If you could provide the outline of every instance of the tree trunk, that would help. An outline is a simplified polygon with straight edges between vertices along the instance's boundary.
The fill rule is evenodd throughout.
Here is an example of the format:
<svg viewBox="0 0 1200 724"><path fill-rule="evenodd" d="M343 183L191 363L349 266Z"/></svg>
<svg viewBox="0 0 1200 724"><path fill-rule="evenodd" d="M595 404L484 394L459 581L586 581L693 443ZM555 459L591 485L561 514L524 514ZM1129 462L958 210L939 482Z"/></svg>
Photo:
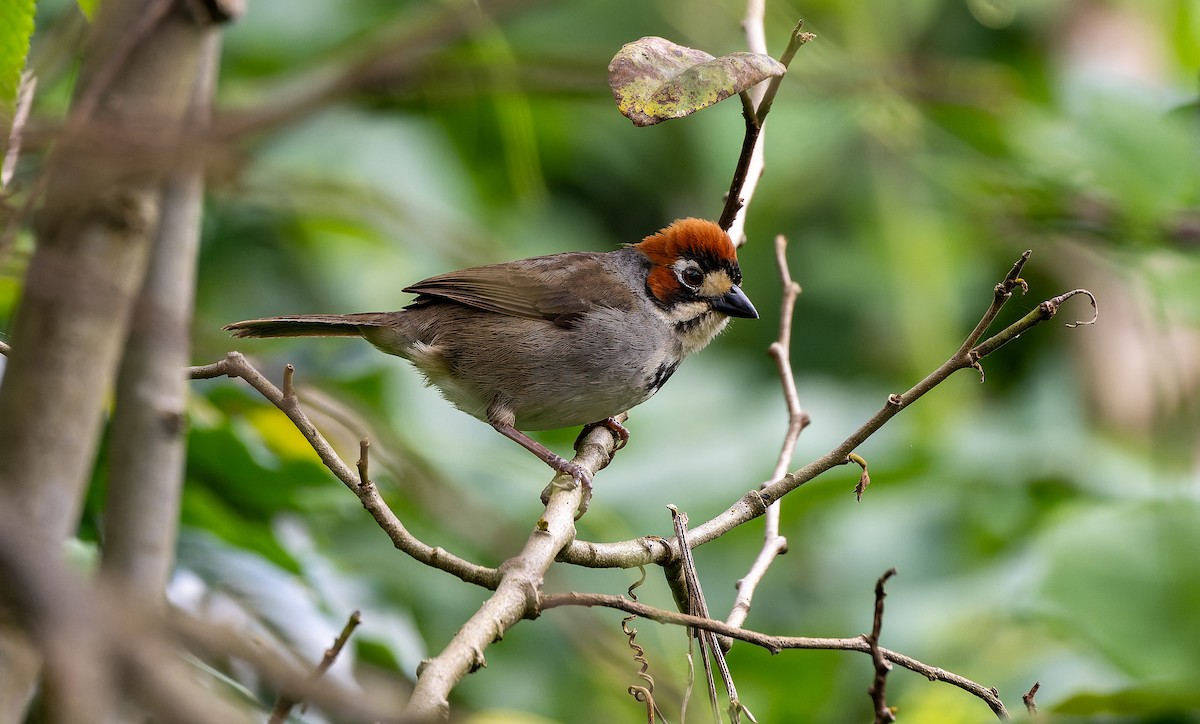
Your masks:
<svg viewBox="0 0 1200 724"><path fill-rule="evenodd" d="M202 46L213 28L197 24L185 4L167 0L107 0L101 4L86 54L66 134L47 162L44 204L36 219L37 246L26 277L12 332L13 349L0 390L0 505L20 516L40 537L37 544L53 551L74 532L93 465L103 417L133 308L159 224L160 184L171 169L190 103ZM18 632L0 627L0 724L20 721L37 678L38 658Z"/></svg>
<svg viewBox="0 0 1200 724"><path fill-rule="evenodd" d="M135 307L119 375L114 416L111 425L108 480L104 513L102 569L107 577L143 601L161 600L173 565L186 449L186 416L187 382L181 371L190 363L192 314L204 184L203 171L199 163L189 163L166 181L162 198L161 221L144 283ZM208 128L219 53L219 35L210 35L194 84L193 108L189 116L189 127L198 131Z"/></svg>

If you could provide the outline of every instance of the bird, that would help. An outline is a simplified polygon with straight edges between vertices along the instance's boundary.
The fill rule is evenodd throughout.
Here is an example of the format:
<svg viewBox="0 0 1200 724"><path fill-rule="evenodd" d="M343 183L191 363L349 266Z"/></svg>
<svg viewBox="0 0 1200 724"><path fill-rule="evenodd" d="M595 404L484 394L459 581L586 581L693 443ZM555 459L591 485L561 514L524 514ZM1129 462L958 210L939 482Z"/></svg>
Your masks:
<svg viewBox="0 0 1200 724"><path fill-rule="evenodd" d="M590 473L528 436L525 431L605 425L625 444L629 434L613 417L648 400L665 384L685 358L703 349L735 318L758 319L758 312L741 288L742 276L733 242L718 224L698 218L683 218L633 244L608 252L566 252L452 271L420 281L401 290L417 297L400 311L280 316L236 322L223 327L238 338L316 337L361 337L383 352L408 360L450 403L527 449L557 472L568 475L590 495Z"/></svg>

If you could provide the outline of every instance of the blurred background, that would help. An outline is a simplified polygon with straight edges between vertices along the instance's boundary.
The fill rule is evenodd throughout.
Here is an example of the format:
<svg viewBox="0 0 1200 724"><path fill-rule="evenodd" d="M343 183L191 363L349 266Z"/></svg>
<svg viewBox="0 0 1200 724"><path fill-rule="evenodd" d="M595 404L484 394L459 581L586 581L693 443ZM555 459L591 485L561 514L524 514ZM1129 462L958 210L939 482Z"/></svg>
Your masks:
<svg viewBox="0 0 1200 724"><path fill-rule="evenodd" d="M1029 295L1012 299L997 324L1015 320L1043 300L1080 286L1097 294L1101 320L1093 327L1063 327L1092 313L1082 299L985 361L986 377L960 372L864 444L874 484L856 504L857 468L836 468L783 500L782 531L791 543L758 590L747 627L781 635L854 636L870 630L874 580L893 565L882 644L992 687L1019 714L1022 694L1040 680L1039 707L1062 721L1200 721L1200 8L1197 0L908 0L902 3L814 0L767 3L767 43L777 57L797 19L818 36L796 56L766 126L766 173L748 210L743 284L763 319L738 322L630 418L631 442L602 474L580 538L601 542L671 532L668 503L701 523L769 476L787 421L768 348L778 331L780 286L772 238L786 234L791 272L804 289L796 308L792 354L801 401L811 417L790 470L822 454L950 355L989 305L994 285L1027 248ZM717 217L741 145L742 121L736 100L651 128L636 129L614 109L605 67L622 44L652 34L717 55L745 49L740 2L597 0L491 3L480 13L452 2L255 0L225 38L217 123L229 140L213 150L194 335L196 364L211 363L236 346L279 382L290 361L304 402L350 461L362 436L372 439L372 474L405 523L425 541L490 566L517 552L537 518L546 469L534 457L442 401L405 362L348 340L231 341L220 326L241 319L287 313L392 310L407 303L406 284L454 268L564 250L613 250L684 216ZM401 556L280 413L240 383L212 380L192 386L190 455L173 601L281 638L318 658L354 607L365 616L341 675L411 677L421 659L440 650L486 594ZM626 692L637 672L614 611L557 609L517 627L455 691L456 719L473 722L636 722L643 713ZM739 643L729 657L742 700L761 721L869 721L870 657L835 652L768 653ZM73 1L42 0L31 62L41 81L31 128L53 125L68 105L84 21ZM888 700L907 722L982 722L992 717L980 700L900 669L889 677ZM762 539L758 521L695 552L713 616L724 617ZM685 633L645 621L635 623L670 720L686 682ZM558 568L545 588L623 594L637 572ZM22 236L0 277L0 329L7 329L31 241ZM77 545L85 561L97 546L103 479L98 479ZM652 569L641 600L671 608L663 578ZM576 430L538 435L565 454ZM694 696L693 720L708 708Z"/></svg>

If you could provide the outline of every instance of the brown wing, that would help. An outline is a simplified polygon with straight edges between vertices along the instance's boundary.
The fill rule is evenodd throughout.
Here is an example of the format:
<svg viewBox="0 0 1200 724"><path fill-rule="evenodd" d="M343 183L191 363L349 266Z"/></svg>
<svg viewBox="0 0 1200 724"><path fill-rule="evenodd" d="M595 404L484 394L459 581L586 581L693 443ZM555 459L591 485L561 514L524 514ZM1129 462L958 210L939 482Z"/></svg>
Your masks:
<svg viewBox="0 0 1200 724"><path fill-rule="evenodd" d="M622 308L630 303L632 297L623 284L619 288L620 294L613 294L610 286L598 282L612 275L601 262L602 253L571 252L465 269L433 277L409 286L402 291L419 294L413 306L448 300L487 311L518 317L549 320L561 326L568 326L586 311L598 305Z"/></svg>

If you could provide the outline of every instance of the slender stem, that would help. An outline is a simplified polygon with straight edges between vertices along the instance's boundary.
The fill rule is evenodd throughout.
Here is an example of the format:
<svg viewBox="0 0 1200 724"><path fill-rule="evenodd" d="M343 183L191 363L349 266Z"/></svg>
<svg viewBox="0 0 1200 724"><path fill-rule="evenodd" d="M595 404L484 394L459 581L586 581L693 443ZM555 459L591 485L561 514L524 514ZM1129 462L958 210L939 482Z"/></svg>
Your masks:
<svg viewBox="0 0 1200 724"><path fill-rule="evenodd" d="M814 39L814 34L802 31L804 20L800 20L791 33L788 44L779 60L782 65L789 67L800 47ZM768 83L756 110L756 115L760 123L764 121L772 106L784 76L771 77Z"/></svg>
<svg viewBox="0 0 1200 724"><path fill-rule="evenodd" d="M886 683L891 667L883 655L879 646L884 610L884 599L886 595L884 587L887 580L896 574L896 568L891 568L878 579L875 588L875 602L872 631L869 636L864 637L868 643L874 666L874 681L867 691L873 703L876 724L889 724L896 721L896 716L886 703Z"/></svg>
<svg viewBox="0 0 1200 724"><path fill-rule="evenodd" d="M853 651L870 654L870 646L862 636L847 638L801 637L774 636L732 626L718 620L708 619L650 606L608 594L570 592L543 595L539 601L541 611L567 606L606 607L623 611L663 623L701 628L764 648L775 654L788 649L832 650ZM911 657L880 647L879 651L887 661L920 674L930 680L951 684L983 700L1000 720L1008 720L1009 715L996 689L984 686L959 675L921 662Z"/></svg>
<svg viewBox="0 0 1200 724"><path fill-rule="evenodd" d="M763 169L762 128L783 76L775 76L770 79L765 89L745 91L740 94L745 124L745 135L733 176L718 223L720 227L728 232L736 244L741 245L744 236L740 225L734 229L740 211L748 204ZM800 32L802 20L790 36L788 45L780 61L785 68L789 66L800 46L813 39L815 35ZM757 48L753 46L762 40L764 34L757 28L751 30L750 25L762 22L761 12L752 6L744 22L752 52L766 53L766 47Z"/></svg>
<svg viewBox="0 0 1200 724"><path fill-rule="evenodd" d="M362 623L362 616L360 610L354 610L342 630L330 648L326 649L311 678L312 682L320 678L332 665L349 640L353 632ZM292 709L302 701L299 694L295 698L286 692L280 694L269 716L269 724L283 724L287 719Z"/></svg>
<svg viewBox="0 0 1200 724"><path fill-rule="evenodd" d="M501 577L498 570L481 566L453 555L438 547L429 546L412 535L385 502L374 484L369 479L361 478L341 459L303 411L294 393L286 394L271 383L238 352L230 352L225 359L213 364L187 369L187 376L192 379L208 379L224 376L242 378L287 416L310 444L328 469L348 488L357 495L365 508L389 537L395 546L418 561L450 573L469 583L492 589L498 585ZM290 387L292 373L285 373L286 387Z"/></svg>
<svg viewBox="0 0 1200 724"><path fill-rule="evenodd" d="M1029 690L1022 697L1023 703L1025 704L1027 712L1030 716L1036 715L1038 711L1036 706L1035 697L1040 687L1040 682L1036 680Z"/></svg>
<svg viewBox="0 0 1200 724"><path fill-rule="evenodd" d="M552 486L545 513L538 521L520 553L504 562L499 569L501 577L495 591L457 632L442 651L422 664L415 687L404 714L420 722L449 714L448 695L462 678L486 664L483 651L522 620L536 615L538 598L547 571L563 548L575 535L575 515L583 500L584 485L568 487ZM595 426L582 440L573 462L593 474L608 463L617 444L617 435L604 426Z"/></svg>
<svg viewBox="0 0 1200 724"><path fill-rule="evenodd" d="M783 289L778 339L769 347L769 354L775 360L788 412L788 426L774 470L768 483L782 478L791 462L800 434L810 422L809 414L801 407L790 360L790 346L794 307L801 288L791 277L786 258L787 238L779 234L775 242L776 259ZM768 507L764 515L763 546L747 574L737 582L737 595L726 623L741 626L748 616L756 589L776 557L787 552L788 540L779 534L780 505L777 501Z"/></svg>
<svg viewBox="0 0 1200 724"><path fill-rule="evenodd" d="M1046 301L1037 309L982 343L965 350L961 348L948 360L903 394L890 395L882 408L841 443L828 453L760 490L751 490L722 513L691 530L691 544L702 545L714 540L738 525L765 514L771 503L832 468L846 463L850 454L893 417L960 369L977 367L981 359L997 349L1002 343L1016 338L1056 314L1062 302L1076 295L1086 295L1095 307L1094 296L1086 290L1074 290ZM678 556L678 539L641 539L603 544L576 540L561 555L562 560L588 567L629 567L663 562ZM994 319L999 310L994 302L984 317ZM1006 279L1019 286L1018 278L1011 273ZM1096 318L1094 314L1086 323L1093 323ZM1017 263L1023 265L1024 256Z"/></svg>

